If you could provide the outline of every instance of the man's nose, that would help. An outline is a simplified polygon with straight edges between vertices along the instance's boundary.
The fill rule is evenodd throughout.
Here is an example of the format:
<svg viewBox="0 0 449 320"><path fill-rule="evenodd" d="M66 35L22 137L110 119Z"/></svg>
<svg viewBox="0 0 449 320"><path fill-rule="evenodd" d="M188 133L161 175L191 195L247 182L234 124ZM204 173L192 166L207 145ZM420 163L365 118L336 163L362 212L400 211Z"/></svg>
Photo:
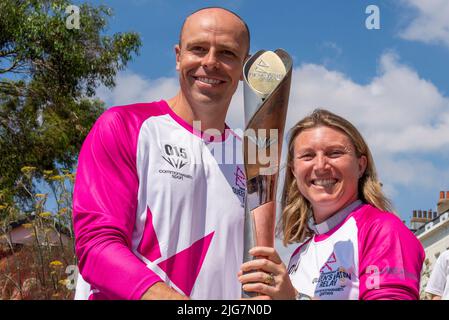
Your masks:
<svg viewBox="0 0 449 320"><path fill-rule="evenodd" d="M209 69L214 69L218 68L218 65L219 63L216 50L213 48L211 48L203 58L202 62L202 66Z"/></svg>

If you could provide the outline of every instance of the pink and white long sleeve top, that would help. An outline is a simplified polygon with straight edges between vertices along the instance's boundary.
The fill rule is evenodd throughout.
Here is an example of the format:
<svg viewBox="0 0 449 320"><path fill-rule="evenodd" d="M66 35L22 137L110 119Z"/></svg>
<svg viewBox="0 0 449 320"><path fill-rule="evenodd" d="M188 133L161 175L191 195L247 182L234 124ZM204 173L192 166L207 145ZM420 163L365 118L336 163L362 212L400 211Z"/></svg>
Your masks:
<svg viewBox="0 0 449 320"><path fill-rule="evenodd" d="M357 201L338 213L332 219L321 224L312 226L315 231L315 235L299 246L290 259L288 270L293 285L301 293L321 299L346 300L419 299L419 292L420 274L425 256L422 246L416 237L397 216L388 212L383 212L372 206Z"/></svg>
<svg viewBox="0 0 449 320"><path fill-rule="evenodd" d="M179 292L195 299L239 299L241 288L236 276L243 259L243 232L245 181L243 171L240 139L228 128L223 135L207 136L197 131L174 113L165 101L109 108L97 121L85 141L80 152L73 202L73 218L80 275L77 284L76 299L139 299L148 288L158 281L163 281Z"/></svg>

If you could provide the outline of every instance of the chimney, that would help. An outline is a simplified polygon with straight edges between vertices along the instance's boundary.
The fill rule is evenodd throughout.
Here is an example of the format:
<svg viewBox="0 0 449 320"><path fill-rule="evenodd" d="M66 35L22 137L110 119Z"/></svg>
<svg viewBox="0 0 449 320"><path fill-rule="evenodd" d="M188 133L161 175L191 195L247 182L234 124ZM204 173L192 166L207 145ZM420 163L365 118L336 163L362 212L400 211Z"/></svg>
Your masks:
<svg viewBox="0 0 449 320"><path fill-rule="evenodd" d="M449 191L440 191L440 198L437 204L437 211L438 215L440 215L448 211L449 211ZM445 196L446 193L446 198Z"/></svg>
<svg viewBox="0 0 449 320"><path fill-rule="evenodd" d="M413 218L416 218L417 216L417 210L413 210Z"/></svg>
<svg viewBox="0 0 449 320"><path fill-rule="evenodd" d="M436 211L433 213L433 217L434 219L437 218L438 214Z"/></svg>
<svg viewBox="0 0 449 320"><path fill-rule="evenodd" d="M429 221L433 219L434 218L433 215L433 210L431 209L429 209L428 217Z"/></svg>
<svg viewBox="0 0 449 320"><path fill-rule="evenodd" d="M427 211L423 210L423 218L427 220Z"/></svg>

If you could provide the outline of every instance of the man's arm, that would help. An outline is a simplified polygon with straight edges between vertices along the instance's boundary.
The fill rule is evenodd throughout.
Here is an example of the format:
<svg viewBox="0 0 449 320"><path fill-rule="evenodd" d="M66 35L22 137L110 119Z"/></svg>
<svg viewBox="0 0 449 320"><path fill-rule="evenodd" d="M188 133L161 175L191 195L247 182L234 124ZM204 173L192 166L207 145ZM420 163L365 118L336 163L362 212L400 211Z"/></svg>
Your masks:
<svg viewBox="0 0 449 320"><path fill-rule="evenodd" d="M105 112L96 123L86 139L80 153L74 193L73 214L76 245L76 252L79 259L79 267L81 275L93 288L99 290L98 298L119 299L141 299L148 291L155 293L150 297L154 297L162 291L155 290L161 285L151 289L155 284L162 281L159 276L149 269L132 251L132 233L134 229L137 209L138 178L136 168L136 146L139 126L134 118L116 108L112 108Z"/></svg>
<svg viewBox="0 0 449 320"><path fill-rule="evenodd" d="M426 290L425 288L426 293L430 295L431 300L441 300L446 285L446 279L447 275L446 270L447 257L445 256L449 253L442 253L438 258L434 265L429 279L427 283Z"/></svg>
<svg viewBox="0 0 449 320"><path fill-rule="evenodd" d="M441 300L441 296L439 295L429 293L430 299L431 300Z"/></svg>
<svg viewBox="0 0 449 320"><path fill-rule="evenodd" d="M179 293L164 283L163 282L160 282L156 283L147 290L141 298L141 300L189 300L189 298Z"/></svg>

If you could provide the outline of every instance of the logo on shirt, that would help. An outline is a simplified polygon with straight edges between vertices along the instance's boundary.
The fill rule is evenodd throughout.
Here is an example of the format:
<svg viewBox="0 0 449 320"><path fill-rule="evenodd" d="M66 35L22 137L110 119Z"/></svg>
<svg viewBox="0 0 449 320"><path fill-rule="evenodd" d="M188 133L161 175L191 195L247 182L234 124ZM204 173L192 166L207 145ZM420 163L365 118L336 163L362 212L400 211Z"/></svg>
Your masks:
<svg viewBox="0 0 449 320"><path fill-rule="evenodd" d="M320 297L328 295L329 296L333 296L338 293L345 290L346 284L347 286L347 281L351 281L353 277L353 274L338 263L338 261L334 251L321 268L319 278L316 278L311 282L316 284L315 294Z"/></svg>
<svg viewBox="0 0 449 320"><path fill-rule="evenodd" d="M246 178L245 174L238 165L236 168L236 172L234 173L235 179L235 185L241 189L245 189L246 187Z"/></svg>
<svg viewBox="0 0 449 320"><path fill-rule="evenodd" d="M238 196L242 198L242 204L245 197L246 182L246 178L245 174L239 166L237 166L234 175L235 178L234 185L232 188L234 193Z"/></svg>
<svg viewBox="0 0 449 320"><path fill-rule="evenodd" d="M174 145L166 144L163 146L162 157L173 169L180 169L184 167L189 163L189 159L187 154L185 148ZM191 175L179 172L174 170L160 169L158 173L165 174L170 174L173 178L179 180L190 179L194 178Z"/></svg>
<svg viewBox="0 0 449 320"><path fill-rule="evenodd" d="M332 266L336 261L335 253L332 253L332 254L327 261L320 270L320 273L322 273L326 271L333 271Z"/></svg>
<svg viewBox="0 0 449 320"><path fill-rule="evenodd" d="M183 168L187 163L188 165L188 159L187 154L185 148L173 145L168 144L164 144L164 149L165 155L162 155L162 158L175 169L179 169Z"/></svg>

